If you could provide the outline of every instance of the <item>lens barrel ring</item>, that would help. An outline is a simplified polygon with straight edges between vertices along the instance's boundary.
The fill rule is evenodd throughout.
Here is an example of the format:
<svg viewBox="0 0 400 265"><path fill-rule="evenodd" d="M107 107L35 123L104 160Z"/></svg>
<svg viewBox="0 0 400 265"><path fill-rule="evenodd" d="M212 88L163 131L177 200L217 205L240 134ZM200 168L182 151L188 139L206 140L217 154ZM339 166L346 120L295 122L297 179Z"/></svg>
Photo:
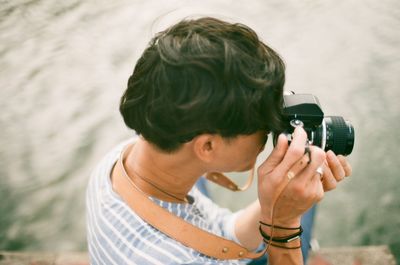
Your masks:
<svg viewBox="0 0 400 265"><path fill-rule="evenodd" d="M354 139L354 135L351 135L351 131L345 120L340 116L328 116L326 121L327 127L327 133L331 139L327 139L327 142L329 142L330 149L336 154L345 154L343 155L349 154L349 137Z"/></svg>

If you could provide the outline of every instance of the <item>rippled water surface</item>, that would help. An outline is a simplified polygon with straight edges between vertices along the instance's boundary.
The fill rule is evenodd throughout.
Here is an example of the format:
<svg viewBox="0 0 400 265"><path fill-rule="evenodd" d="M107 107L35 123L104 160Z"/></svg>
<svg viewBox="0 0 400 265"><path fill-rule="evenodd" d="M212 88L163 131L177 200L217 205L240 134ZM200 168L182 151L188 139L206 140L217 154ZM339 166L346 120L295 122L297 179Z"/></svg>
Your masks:
<svg viewBox="0 0 400 265"><path fill-rule="evenodd" d="M326 114L343 116L352 121L356 130L356 146L350 158L354 168L353 176L326 197L319 207L315 234L322 246L389 244L400 252L400 177L399 173L400 111L400 1L243 1L123 1L48 1L4 1L0 2L0 213L0 249L59 250L82 250L86 249L85 236L84 193L90 170L108 149L130 135L118 114L118 100L136 61L152 34L187 15L213 15L233 21L243 22L256 30L262 39L278 51L287 63L287 89L299 92L317 94ZM236 209L255 197L255 188L244 194L233 194L211 187L212 193L221 204Z"/></svg>

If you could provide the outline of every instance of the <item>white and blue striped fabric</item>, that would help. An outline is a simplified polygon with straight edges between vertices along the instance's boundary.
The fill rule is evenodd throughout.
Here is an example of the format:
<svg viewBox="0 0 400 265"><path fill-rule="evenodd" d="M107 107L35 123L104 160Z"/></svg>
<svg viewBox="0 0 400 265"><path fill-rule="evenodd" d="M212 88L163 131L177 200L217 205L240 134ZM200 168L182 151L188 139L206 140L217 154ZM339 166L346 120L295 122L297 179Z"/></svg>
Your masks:
<svg viewBox="0 0 400 265"><path fill-rule="evenodd" d="M91 264L108 264L113 265L134 264L143 265L152 264L156 265L175 264L247 264L242 260L219 260L208 257L193 250L170 238L154 228L137 216L112 188L110 174L113 166L118 159L123 148L129 142L125 142L113 149L99 164L92 173L88 186L86 195L87 213L87 236L90 259ZM237 215L219 207L194 187L189 193L194 199L194 204L185 204L171 203L154 199L152 200L188 222L215 234L237 242L234 232L234 220Z"/></svg>

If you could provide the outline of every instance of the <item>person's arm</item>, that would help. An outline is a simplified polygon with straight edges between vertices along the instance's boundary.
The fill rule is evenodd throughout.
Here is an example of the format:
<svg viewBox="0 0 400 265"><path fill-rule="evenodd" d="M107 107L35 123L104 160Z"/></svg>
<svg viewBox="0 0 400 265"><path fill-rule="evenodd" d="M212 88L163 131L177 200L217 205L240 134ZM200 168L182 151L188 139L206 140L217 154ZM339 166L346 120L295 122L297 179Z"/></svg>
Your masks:
<svg viewBox="0 0 400 265"><path fill-rule="evenodd" d="M245 210L240 211L236 219L235 225L234 227L236 236L239 241L241 245L245 246L248 249L253 251L259 247L262 242L262 237L258 229L261 216L261 211L260 204L258 200L255 201L244 209Z"/></svg>
<svg viewBox="0 0 400 265"><path fill-rule="evenodd" d="M262 242L262 237L259 231L259 223L262 219L260 213L260 205L258 200L257 200L244 209L237 217L235 225L235 230L236 236L242 245L250 250L254 250L258 248ZM268 250L269 258L269 264L302 264L302 256L301 249L287 249L270 246ZM273 237L284 237L289 235L294 232L282 230L274 230ZM287 244L282 244L282 246L291 247L299 245L298 240L292 242ZM271 231L269 227L264 227L263 230L270 235Z"/></svg>

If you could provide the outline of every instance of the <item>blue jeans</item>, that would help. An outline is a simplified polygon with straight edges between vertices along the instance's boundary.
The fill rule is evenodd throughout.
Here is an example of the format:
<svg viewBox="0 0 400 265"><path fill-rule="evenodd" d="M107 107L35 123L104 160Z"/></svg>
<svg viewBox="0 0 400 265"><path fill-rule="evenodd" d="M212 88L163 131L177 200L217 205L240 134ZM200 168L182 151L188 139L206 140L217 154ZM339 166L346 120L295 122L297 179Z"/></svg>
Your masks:
<svg viewBox="0 0 400 265"><path fill-rule="evenodd" d="M304 230L301 236L302 247L301 248L303 256L304 264L306 264L310 247L310 243L313 224L314 222L314 218L316 210L316 206L314 206L306 212L302 217L301 222L303 229ZM209 192L208 192L206 184L206 180L204 178L200 178L198 182L196 184L200 191L207 196L209 196ZM267 264L267 257L262 257L262 258L255 260L252 261L248 264L252 265L256 265Z"/></svg>

